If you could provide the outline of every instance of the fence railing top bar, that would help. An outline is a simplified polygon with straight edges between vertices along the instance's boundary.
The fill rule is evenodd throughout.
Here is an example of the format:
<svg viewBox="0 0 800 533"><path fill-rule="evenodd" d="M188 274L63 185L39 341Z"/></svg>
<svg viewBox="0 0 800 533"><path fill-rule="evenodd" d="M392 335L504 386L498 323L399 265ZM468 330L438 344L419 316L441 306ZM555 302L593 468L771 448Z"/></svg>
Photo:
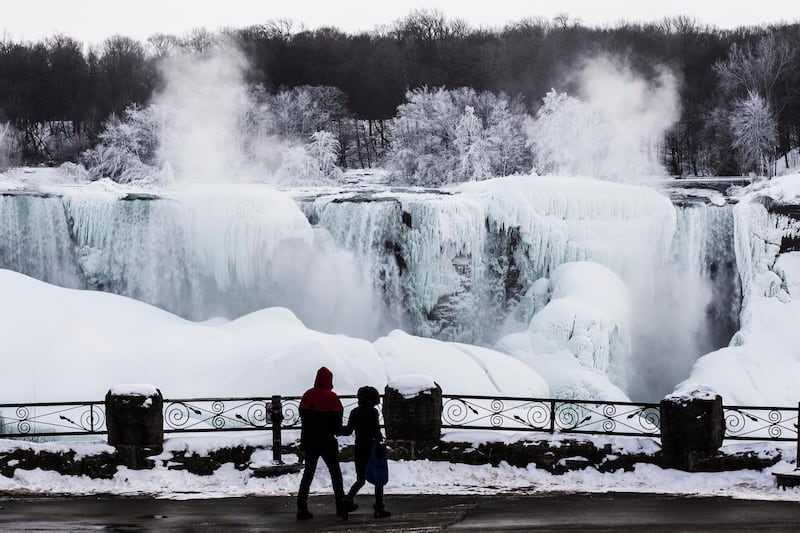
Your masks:
<svg viewBox="0 0 800 533"><path fill-rule="evenodd" d="M272 395L267 396L241 397L210 397L188 398L164 398L163 401L173 403L211 402L218 401L224 402L227 401L249 401L253 402L264 401L268 402L272 400ZM276 395L280 396L281 400L290 401L300 400L302 396L290 396ZM339 395L340 398L349 398L351 396ZM352 398L356 398L356 396L352 396Z"/></svg>
<svg viewBox="0 0 800 533"><path fill-rule="evenodd" d="M644 402L631 402L583 400L525 397L448 394L443 394L442 397L448 399L517 401L580 404L625 405L633 405L645 407L658 407L660 403ZM0 409L4 408L27 407L84 406L105 405L103 400L94 400L90 401L33 402L4 403L0 405ZM164 398L164 402L175 403L181 403L227 401L241 401L246 402L271 401L272 396L265 396L261 397L209 397L187 398ZM796 406L768 406L734 405L723 404L723 409L742 410L777 411L799 411L800 407ZM302 396L281 396L281 400L294 401L300 400ZM357 399L356 395L342 395L338 398L345 400Z"/></svg>
<svg viewBox="0 0 800 533"><path fill-rule="evenodd" d="M271 401L271 397L229 397L225 398L220 397L216 398L164 398L163 403L188 403L211 402L266 402Z"/></svg>
<svg viewBox="0 0 800 533"><path fill-rule="evenodd" d="M474 395L446 394L442 394L442 399L485 400L516 401L551 403L582 404L605 405L629 405L655 408L660 406L658 403L643 402L632 402L593 400L566 399L550 398L526 397L496 396Z"/></svg>
<svg viewBox="0 0 800 533"><path fill-rule="evenodd" d="M0 409L6 408L29 407L45 407L68 406L105 406L105 401L74 401L72 402L28 402L5 404L0 404Z"/></svg>
<svg viewBox="0 0 800 533"><path fill-rule="evenodd" d="M785 407L787 406L749 406L727 405L723 404L723 409L746 410L776 411L798 411L800 408L799 406Z"/></svg>

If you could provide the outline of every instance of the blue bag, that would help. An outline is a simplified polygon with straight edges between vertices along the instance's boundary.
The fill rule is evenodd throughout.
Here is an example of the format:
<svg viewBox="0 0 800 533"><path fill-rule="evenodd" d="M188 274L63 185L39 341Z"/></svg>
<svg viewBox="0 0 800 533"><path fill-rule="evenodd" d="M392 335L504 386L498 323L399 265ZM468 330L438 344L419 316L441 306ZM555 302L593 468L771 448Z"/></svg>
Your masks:
<svg viewBox="0 0 800 533"><path fill-rule="evenodd" d="M385 445L377 442L373 442L370 454L365 471L365 477L368 482L377 486L384 486L388 481L388 462L386 449Z"/></svg>

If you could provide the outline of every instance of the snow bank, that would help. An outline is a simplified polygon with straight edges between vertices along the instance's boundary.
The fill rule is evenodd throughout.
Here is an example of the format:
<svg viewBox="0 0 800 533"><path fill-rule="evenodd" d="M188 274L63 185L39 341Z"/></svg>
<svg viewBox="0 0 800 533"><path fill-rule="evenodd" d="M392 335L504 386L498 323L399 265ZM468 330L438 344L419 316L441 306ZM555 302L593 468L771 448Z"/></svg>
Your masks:
<svg viewBox="0 0 800 533"><path fill-rule="evenodd" d="M192 322L141 302L113 294L56 287L8 270L0 270L0 327L4 376L15 376L0 389L0 403L99 400L114 384L139 383L156 385L167 398L299 395L312 385L316 370L323 365L333 370L336 392L353 395L363 384L382 389L395 376L424 373L441 384L446 394L491 394L547 396L547 385L533 370L509 356L492 350L414 337L399 331L372 343L365 340L315 331L306 327L293 313L283 308L266 308L232 321Z"/></svg>
<svg viewBox="0 0 800 533"><path fill-rule="evenodd" d="M533 369L506 355L490 349L412 336L400 330L396 330L373 343L383 362L386 373L391 381L396 376L424 373L441 386L444 394L463 394L548 397L549 390L547 384Z"/></svg>

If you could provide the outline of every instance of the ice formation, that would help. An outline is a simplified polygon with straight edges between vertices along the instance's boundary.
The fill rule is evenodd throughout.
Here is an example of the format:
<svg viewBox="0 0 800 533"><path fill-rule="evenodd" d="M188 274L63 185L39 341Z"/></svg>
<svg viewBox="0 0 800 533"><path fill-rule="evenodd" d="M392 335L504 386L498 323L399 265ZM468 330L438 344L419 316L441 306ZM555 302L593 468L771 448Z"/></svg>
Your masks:
<svg viewBox="0 0 800 533"><path fill-rule="evenodd" d="M572 342L575 380L559 370L550 370L549 389L575 397L597 392L600 398L654 398L685 377L697 355L726 343L728 339L708 341L710 331L736 329L735 296L725 300L735 268L724 244L733 240L731 207L700 204L674 207L667 197L650 188L581 178L512 176L440 190L400 189L374 186L293 189L282 192L262 184L199 184L140 192L104 181L83 185L39 182L31 176L4 181L7 191L0 196L0 265L64 287L97 289L132 297L196 321L220 316L232 319L272 306L288 307L308 327L330 333L345 333L371 340L398 328L417 336L491 347L503 336L502 349L523 360L554 353L508 334L524 331L532 324L543 324L561 303L550 305L552 277L564 263L589 262L607 269L626 286L633 311L629 323L616 330L604 322L599 335L589 331ZM706 307L719 304L716 317L707 317ZM468 347L475 362L480 348Z"/></svg>
<svg viewBox="0 0 800 533"><path fill-rule="evenodd" d="M742 288L741 328L733 337L729 346L703 356L694 365L687 382L706 384L717 390L726 404L795 406L798 400L797 377L800 373L800 357L796 348L800 343L800 330L796 325L796 318L800 312L800 253L797 248L800 226L796 207L800 201L800 174L793 174L753 185L741 192L739 202L733 209L736 261Z"/></svg>
<svg viewBox="0 0 800 533"><path fill-rule="evenodd" d="M313 228L289 196L266 185L239 185L235 187L207 184L159 191L158 195L122 192L110 184L97 183L76 189L59 189L59 196L0 195L0 267L12 269L64 287L97 289L129 296L197 321L219 316L234 318L267 306L291 306L310 326L367 337L376 335L376 322L372 321L376 301L368 275L348 253L334 247L325 231Z"/></svg>

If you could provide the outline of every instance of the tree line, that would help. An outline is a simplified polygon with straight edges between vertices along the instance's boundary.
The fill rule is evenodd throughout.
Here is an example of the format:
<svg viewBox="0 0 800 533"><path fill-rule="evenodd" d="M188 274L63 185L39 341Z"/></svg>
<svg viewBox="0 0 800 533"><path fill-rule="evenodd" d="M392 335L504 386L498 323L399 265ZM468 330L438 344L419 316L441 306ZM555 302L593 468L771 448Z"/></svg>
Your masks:
<svg viewBox="0 0 800 533"><path fill-rule="evenodd" d="M112 36L99 46L88 46L68 36L56 35L38 42L0 41L0 128L13 128L16 144L9 155L19 163L59 162L76 159L78 153L95 144L110 116L122 116L132 104L145 105L159 86L158 63L163 57L183 48L201 52L223 38L234 43L250 62L247 82L272 95L299 87L325 86L338 89L337 121L351 120L355 132L340 138L349 144L339 164L364 167L376 165L389 142L384 122L395 120L401 107L421 88L469 88L479 94L491 91L534 116L551 88L572 94L576 89L571 73L585 58L604 53L625 57L634 71L646 79L654 79L665 65L680 78L680 120L661 138L660 157L670 173L682 175L768 173L782 157L788 166L790 154L800 145L800 23L723 30L681 16L647 24L628 23L605 27L587 27L567 17L522 20L499 28L476 28L435 11L420 10L392 24L352 35L331 27L307 31L282 20L216 32L199 29L182 36L157 34L142 43L124 36ZM479 173L498 165L508 155L495 155L491 162L462 159ZM465 133L470 127L471 115L459 125Z"/></svg>

